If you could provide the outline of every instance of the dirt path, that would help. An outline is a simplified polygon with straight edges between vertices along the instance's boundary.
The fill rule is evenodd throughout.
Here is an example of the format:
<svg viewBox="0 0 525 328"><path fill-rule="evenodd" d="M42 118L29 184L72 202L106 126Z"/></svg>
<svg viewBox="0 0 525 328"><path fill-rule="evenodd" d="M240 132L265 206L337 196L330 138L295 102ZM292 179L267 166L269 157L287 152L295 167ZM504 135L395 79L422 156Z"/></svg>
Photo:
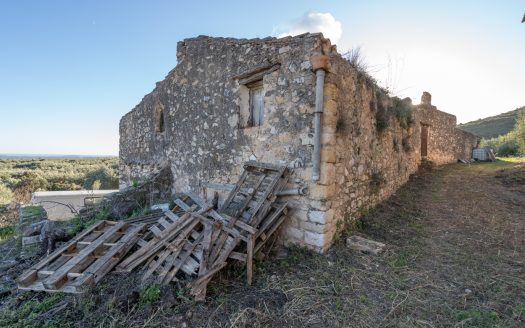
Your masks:
<svg viewBox="0 0 525 328"><path fill-rule="evenodd" d="M369 213L356 226L346 228L346 234L358 234L387 244L387 250L379 256L370 256L350 251L344 244L344 238L340 238L327 254L321 255L302 248L290 248L286 258L256 263L253 287L244 286L244 269L233 267L223 272L209 287L207 303L194 303L179 285L160 290L160 297L146 302L140 301L147 290L138 283L140 275L119 276L112 274L94 289L81 296L61 296L39 293L18 293L0 303L0 323L10 327L24 326L67 327L370 327L525 327L525 166L513 169L514 163L499 162L494 164L450 165L417 175L390 199Z"/></svg>

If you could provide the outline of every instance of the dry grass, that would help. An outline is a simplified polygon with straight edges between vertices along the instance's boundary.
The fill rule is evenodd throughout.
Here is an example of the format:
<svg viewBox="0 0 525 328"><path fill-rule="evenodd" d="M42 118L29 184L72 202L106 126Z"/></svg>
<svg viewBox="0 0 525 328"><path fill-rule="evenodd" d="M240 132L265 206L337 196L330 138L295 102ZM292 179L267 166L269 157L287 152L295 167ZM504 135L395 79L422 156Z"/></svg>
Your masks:
<svg viewBox="0 0 525 328"><path fill-rule="evenodd" d="M346 249L342 237L327 254L320 255L301 248L290 248L286 258L256 264L255 286L245 286L243 268L231 267L219 275L210 286L207 303L194 303L184 289L174 286L162 289L158 299L153 298L151 303L141 303L139 295L148 286L139 286L139 273L129 276L109 275L102 284L82 296L67 296L63 299L49 299L52 295L19 293L4 300L1 306L0 325L7 316L17 318L21 308L29 304L35 308L35 316L8 322L10 326L85 327L157 327L161 326L218 327L523 327L525 323L525 194L496 177L503 174L507 177L524 174L525 168L518 163L500 161L492 164L452 165L417 175L391 199L366 215L362 222L359 234L386 243L387 250L379 256L366 256ZM45 314L54 308L60 308L51 319ZM50 308L41 304L56 304Z"/></svg>

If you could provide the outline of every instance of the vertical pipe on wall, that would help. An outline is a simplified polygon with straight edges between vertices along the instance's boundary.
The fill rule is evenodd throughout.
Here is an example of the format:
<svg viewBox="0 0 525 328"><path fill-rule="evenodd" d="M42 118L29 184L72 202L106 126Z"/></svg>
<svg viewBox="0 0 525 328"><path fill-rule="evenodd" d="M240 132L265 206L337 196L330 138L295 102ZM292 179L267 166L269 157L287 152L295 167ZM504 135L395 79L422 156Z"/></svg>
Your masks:
<svg viewBox="0 0 525 328"><path fill-rule="evenodd" d="M323 110L324 94L324 85L325 71L322 69L316 69L316 96L314 116L314 139L313 164L313 171L312 178L315 182L319 181L320 177L320 170L321 148L321 122Z"/></svg>

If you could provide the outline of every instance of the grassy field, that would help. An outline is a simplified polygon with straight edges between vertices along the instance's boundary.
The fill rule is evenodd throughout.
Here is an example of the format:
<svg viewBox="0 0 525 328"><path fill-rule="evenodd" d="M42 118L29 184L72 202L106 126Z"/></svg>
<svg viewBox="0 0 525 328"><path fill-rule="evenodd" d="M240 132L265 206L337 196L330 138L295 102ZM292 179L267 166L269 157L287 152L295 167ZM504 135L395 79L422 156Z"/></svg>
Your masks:
<svg viewBox="0 0 525 328"><path fill-rule="evenodd" d="M386 243L387 250L379 256L364 255L347 249L342 235L325 255L314 253L305 248L295 247L281 251L268 261L256 263L254 286L245 286L243 267L232 266L220 273L210 284L206 303L194 303L183 284L162 287L152 282L141 282L141 271L126 275L108 274L99 285L79 296L30 292L17 292L0 300L0 326L13 327L252 327L523 327L525 323L525 197L525 159L507 158L493 163L453 164L417 174L389 200L364 215L359 224L347 229L346 234L356 234ZM30 263L20 264L26 268ZM9 253L4 249L0 254Z"/></svg>
<svg viewBox="0 0 525 328"><path fill-rule="evenodd" d="M114 157L112 158L34 158L12 159L0 159L0 203L6 203L10 200L14 200L22 202L27 202L31 192L39 190L45 191L91 189L94 187L98 189L114 189L118 188L118 158Z"/></svg>

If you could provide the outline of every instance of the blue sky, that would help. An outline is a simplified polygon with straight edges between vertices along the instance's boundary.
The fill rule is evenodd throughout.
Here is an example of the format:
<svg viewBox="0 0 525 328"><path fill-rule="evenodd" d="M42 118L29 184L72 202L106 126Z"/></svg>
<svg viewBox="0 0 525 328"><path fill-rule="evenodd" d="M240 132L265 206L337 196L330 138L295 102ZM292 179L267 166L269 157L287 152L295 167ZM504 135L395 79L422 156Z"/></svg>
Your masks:
<svg viewBox="0 0 525 328"><path fill-rule="evenodd" d="M417 100L424 89L433 94L433 101L440 109L457 115L458 121L463 122L507 111L525 105L525 24L519 23L525 11L525 2L521 1L409 1L245 1L212 2L204 1L12 1L2 0L0 4L0 153L118 154L118 124L120 117L134 107L176 64L176 43L182 39L199 35L226 36L248 38L299 32L303 29L320 29L341 37L336 41L340 52L360 45L372 73L381 84L401 96L409 96ZM317 13L325 14L320 21L309 20Z"/></svg>

